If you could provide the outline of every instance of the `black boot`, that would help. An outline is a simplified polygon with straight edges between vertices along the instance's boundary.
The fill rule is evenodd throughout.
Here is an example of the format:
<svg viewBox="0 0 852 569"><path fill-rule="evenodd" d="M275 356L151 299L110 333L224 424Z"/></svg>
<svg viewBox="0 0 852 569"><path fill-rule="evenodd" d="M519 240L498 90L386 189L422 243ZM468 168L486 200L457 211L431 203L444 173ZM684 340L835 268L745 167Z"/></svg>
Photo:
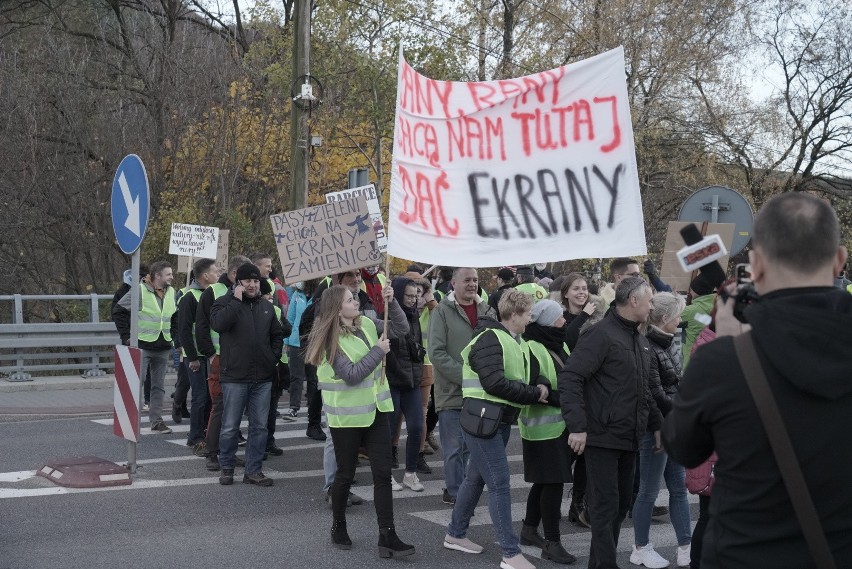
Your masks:
<svg viewBox="0 0 852 569"><path fill-rule="evenodd" d="M396 446L392 446L392 468L397 469L395 468L399 468L398 451L398 447Z"/></svg>
<svg viewBox="0 0 852 569"><path fill-rule="evenodd" d="M560 541L552 541L546 540L542 549L542 559L550 560L560 564L570 564L576 562L576 557L567 552L563 547Z"/></svg>
<svg viewBox="0 0 852 569"><path fill-rule="evenodd" d="M346 527L346 520L334 520L331 530L331 536L332 544L339 549L344 550L350 550L352 546L352 542L348 535Z"/></svg>
<svg viewBox="0 0 852 569"><path fill-rule="evenodd" d="M544 548L545 540L538 533L536 526L527 525L525 521L522 521L522 528L520 538L520 542L522 545L535 546L540 548Z"/></svg>
<svg viewBox="0 0 852 569"><path fill-rule="evenodd" d="M400 557L409 556L415 553L415 546L402 542L397 535L394 527L385 527L380 529L378 544L378 549L379 557L384 558Z"/></svg>

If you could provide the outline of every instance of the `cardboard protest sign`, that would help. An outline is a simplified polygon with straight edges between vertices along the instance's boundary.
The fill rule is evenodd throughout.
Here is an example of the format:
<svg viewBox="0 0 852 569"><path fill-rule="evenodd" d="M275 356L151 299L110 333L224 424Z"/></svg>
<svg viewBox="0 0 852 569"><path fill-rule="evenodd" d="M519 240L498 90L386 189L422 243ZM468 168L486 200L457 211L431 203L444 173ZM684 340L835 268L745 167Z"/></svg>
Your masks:
<svg viewBox="0 0 852 569"><path fill-rule="evenodd" d="M382 217L380 205L374 184L365 185L340 191L327 193L325 197L327 203L348 199L360 195L364 195L366 199L371 218L371 222L376 233L379 249L382 252L386 252L388 244L387 235Z"/></svg>
<svg viewBox="0 0 852 569"><path fill-rule="evenodd" d="M220 228L217 246L216 262L218 267L223 271L227 270L229 258L229 230ZM205 257L198 257L178 256L177 268L177 272L185 273L189 274L193 260L197 260Z"/></svg>
<svg viewBox="0 0 852 569"><path fill-rule="evenodd" d="M487 267L582 258L644 255L646 251L642 209L625 78L623 50L619 48L578 63L516 79L467 83L438 81L419 74L400 56L389 217L390 255L444 265Z"/></svg>
<svg viewBox="0 0 852 569"><path fill-rule="evenodd" d="M215 227L173 223L169 243L169 254L181 255L193 258L216 258L219 234L219 229Z"/></svg>
<svg viewBox="0 0 852 569"><path fill-rule="evenodd" d="M272 215L270 219L282 267L281 277L287 282L296 282L377 264L380 256L375 232L370 222L370 214L364 195L322 205Z"/></svg>
<svg viewBox="0 0 852 569"><path fill-rule="evenodd" d="M662 261L659 272L660 279L671 287L673 291L687 292L694 273L684 272L675 254L686 245L679 231L691 222L670 221L668 224ZM707 236L718 235L728 250L732 247L735 224L723 223L708 223L706 231L702 233ZM727 269L729 258L727 255L717 260L723 269ZM695 224L701 229L702 223Z"/></svg>

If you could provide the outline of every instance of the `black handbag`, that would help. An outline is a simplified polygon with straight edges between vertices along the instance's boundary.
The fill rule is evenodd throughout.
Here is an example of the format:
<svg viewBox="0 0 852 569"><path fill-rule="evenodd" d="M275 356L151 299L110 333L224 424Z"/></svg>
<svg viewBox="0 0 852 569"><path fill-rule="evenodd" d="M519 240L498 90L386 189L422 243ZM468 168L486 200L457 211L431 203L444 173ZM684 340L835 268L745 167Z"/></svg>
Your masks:
<svg viewBox="0 0 852 569"><path fill-rule="evenodd" d="M504 405L485 400L467 397L463 399L463 404L460 417L460 424L463 430L468 434L475 437L488 439L493 437L496 433L501 422L504 410Z"/></svg>

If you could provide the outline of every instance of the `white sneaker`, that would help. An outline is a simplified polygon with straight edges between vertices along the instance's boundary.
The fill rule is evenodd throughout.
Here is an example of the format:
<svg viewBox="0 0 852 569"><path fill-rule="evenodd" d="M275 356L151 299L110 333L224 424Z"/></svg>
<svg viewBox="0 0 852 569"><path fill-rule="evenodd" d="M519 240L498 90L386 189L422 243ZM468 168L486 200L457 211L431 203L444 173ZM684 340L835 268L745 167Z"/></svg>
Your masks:
<svg viewBox="0 0 852 569"><path fill-rule="evenodd" d="M403 487L400 483L396 481L394 476L392 476L391 479L392 490L395 491L402 491Z"/></svg>
<svg viewBox="0 0 852 569"><path fill-rule="evenodd" d="M405 472L402 482L402 485L409 488L415 492L420 492L424 490L424 486L422 484L419 480L416 473L411 473Z"/></svg>
<svg viewBox="0 0 852 569"><path fill-rule="evenodd" d="M684 546L679 546L677 549L677 560L676 562L678 567L686 567L690 566L691 558L691 544L688 544Z"/></svg>
<svg viewBox="0 0 852 569"><path fill-rule="evenodd" d="M443 543L443 547L450 549L472 554L479 554L483 552L484 548L465 537L463 538L455 538L446 534Z"/></svg>
<svg viewBox="0 0 852 569"><path fill-rule="evenodd" d="M650 569L661 569L669 566L669 562L661 556L654 550L653 546L650 542L642 547L634 546L633 550L630 556L630 562L635 565L643 565Z"/></svg>
<svg viewBox="0 0 852 569"><path fill-rule="evenodd" d="M521 553L515 556L510 558L503 557L500 564L500 569L535 569L535 566L526 559Z"/></svg>

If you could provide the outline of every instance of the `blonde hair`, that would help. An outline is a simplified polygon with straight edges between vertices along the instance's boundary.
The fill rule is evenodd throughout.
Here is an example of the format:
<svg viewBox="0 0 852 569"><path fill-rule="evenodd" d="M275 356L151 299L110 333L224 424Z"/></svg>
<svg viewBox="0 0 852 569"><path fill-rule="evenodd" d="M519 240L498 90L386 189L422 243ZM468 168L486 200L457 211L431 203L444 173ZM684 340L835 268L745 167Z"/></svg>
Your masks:
<svg viewBox="0 0 852 569"><path fill-rule="evenodd" d="M670 292L658 292L651 299L652 310L651 310L648 323L655 326L660 327L675 318L679 318L686 305L683 298Z"/></svg>
<svg viewBox="0 0 852 569"><path fill-rule="evenodd" d="M509 318L514 314L522 314L532 308L533 300L531 295L514 288L506 289L501 296L498 303L498 308L501 319L505 320Z"/></svg>
<svg viewBox="0 0 852 569"><path fill-rule="evenodd" d="M305 361L318 367L325 360L333 362L336 356L340 337L352 333L354 328L360 327L360 315L355 318L352 329L344 323L339 315L347 293L352 294L348 287L341 285L335 285L323 291L314 323L308 338Z"/></svg>

